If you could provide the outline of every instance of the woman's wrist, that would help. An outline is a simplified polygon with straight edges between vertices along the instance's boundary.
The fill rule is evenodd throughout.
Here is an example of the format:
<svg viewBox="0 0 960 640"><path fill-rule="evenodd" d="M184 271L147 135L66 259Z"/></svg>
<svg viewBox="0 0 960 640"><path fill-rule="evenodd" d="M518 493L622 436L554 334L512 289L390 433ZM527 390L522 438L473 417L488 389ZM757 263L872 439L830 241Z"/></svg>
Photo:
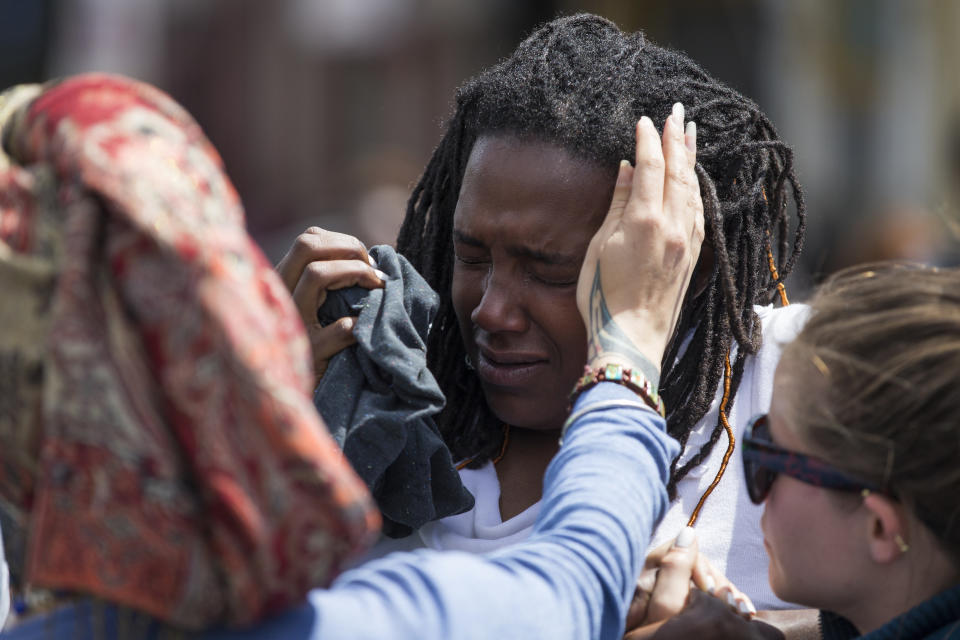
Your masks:
<svg viewBox="0 0 960 640"><path fill-rule="evenodd" d="M586 369L595 370L611 365L619 365L623 367L638 371L643 374L652 386L654 391L659 391L660 368L638 351L628 355L616 352L600 352L589 359L586 365Z"/></svg>
<svg viewBox="0 0 960 640"><path fill-rule="evenodd" d="M570 399L571 407L582 392L602 382L609 382L621 385L635 393L649 407L665 418L666 413L664 404L658 392L657 386L639 369L627 366L613 361L595 367L585 366L584 374L578 381L571 394Z"/></svg>

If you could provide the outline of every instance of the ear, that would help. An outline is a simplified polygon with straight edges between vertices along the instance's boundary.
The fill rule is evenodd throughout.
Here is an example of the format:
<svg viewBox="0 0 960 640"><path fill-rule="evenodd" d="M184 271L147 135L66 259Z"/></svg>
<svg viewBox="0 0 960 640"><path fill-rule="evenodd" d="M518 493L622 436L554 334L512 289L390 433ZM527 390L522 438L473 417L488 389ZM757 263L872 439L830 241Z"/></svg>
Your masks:
<svg viewBox="0 0 960 640"><path fill-rule="evenodd" d="M867 513L867 536L869 553L874 562L881 564L891 563L901 557L906 551L903 547L909 542L907 534L907 518L902 505L887 497L876 493L870 493L863 498L863 506Z"/></svg>

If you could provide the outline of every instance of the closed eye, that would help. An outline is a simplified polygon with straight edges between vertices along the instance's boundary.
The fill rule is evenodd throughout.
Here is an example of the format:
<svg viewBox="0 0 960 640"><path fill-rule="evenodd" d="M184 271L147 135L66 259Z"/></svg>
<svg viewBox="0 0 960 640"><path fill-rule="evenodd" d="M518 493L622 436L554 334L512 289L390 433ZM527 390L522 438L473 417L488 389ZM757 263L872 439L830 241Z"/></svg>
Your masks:
<svg viewBox="0 0 960 640"><path fill-rule="evenodd" d="M489 263L491 259L490 255L486 248L481 245L478 246L471 243L463 243L455 240L454 247L454 257L457 263L468 265L480 265Z"/></svg>
<svg viewBox="0 0 960 640"><path fill-rule="evenodd" d="M571 275L569 274L555 274L545 273L541 271L532 270L530 273L532 279L541 284L552 287L561 288L574 286L578 283L579 273Z"/></svg>
<svg viewBox="0 0 960 640"><path fill-rule="evenodd" d="M489 254L481 241L459 230L453 230L454 248L454 256L456 261L465 265L481 265L489 262Z"/></svg>

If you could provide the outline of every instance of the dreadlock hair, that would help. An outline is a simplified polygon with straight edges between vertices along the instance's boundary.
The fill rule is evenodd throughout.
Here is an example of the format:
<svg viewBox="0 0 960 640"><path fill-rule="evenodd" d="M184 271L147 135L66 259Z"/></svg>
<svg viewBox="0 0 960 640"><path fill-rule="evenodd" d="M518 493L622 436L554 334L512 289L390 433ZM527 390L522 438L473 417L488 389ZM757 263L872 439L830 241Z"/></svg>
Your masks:
<svg viewBox="0 0 960 640"><path fill-rule="evenodd" d="M772 302L779 280L789 275L802 245L805 216L803 198L793 168L793 154L755 103L714 79L685 55L653 44L641 32L625 33L606 19L585 13L556 19L535 30L510 56L466 82L457 92L454 115L411 196L396 245L442 297L427 343L428 363L447 398L456 397L438 417L438 427L456 459L473 458L470 466L479 466L496 454L504 435L486 402L478 379L465 362L465 351L450 295L453 266L453 217L467 161L476 140L483 135L503 134L555 144L584 159L609 168L634 155L636 122L643 114L662 124L675 102L682 102L698 130L697 171L703 199L707 240L716 256L706 289L688 292L675 335L692 338L674 340L664 357L660 389L668 408L668 431L685 447L693 426L707 413L735 341L736 354L731 370L729 406L741 381L746 357L760 347L761 326L752 305ZM723 430L719 419L708 442L681 467L675 459L667 492L674 498L677 482L707 457ZM796 203L797 224L792 240L787 205L791 197Z"/></svg>

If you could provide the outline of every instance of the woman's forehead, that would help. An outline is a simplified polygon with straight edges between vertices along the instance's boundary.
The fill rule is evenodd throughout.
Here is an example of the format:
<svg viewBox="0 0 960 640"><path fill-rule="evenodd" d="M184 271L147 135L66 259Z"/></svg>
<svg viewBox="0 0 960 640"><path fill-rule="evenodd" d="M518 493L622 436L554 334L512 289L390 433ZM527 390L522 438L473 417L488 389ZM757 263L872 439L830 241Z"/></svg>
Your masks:
<svg viewBox="0 0 960 640"><path fill-rule="evenodd" d="M617 168L604 168L591 161L577 157L556 144L511 136L482 137L475 145L466 169L455 213L455 227L464 231L489 224L519 224L548 232L560 225L589 228L591 234L599 225L608 208Z"/></svg>
<svg viewBox="0 0 960 640"><path fill-rule="evenodd" d="M535 136L514 134L507 132L497 132L479 136L472 147L465 172L486 171L505 162L518 163L533 162L533 166L542 171L549 171L570 178L584 173L606 175L612 180L616 177L617 168L615 164L607 167L593 159L577 153L559 143Z"/></svg>
<svg viewBox="0 0 960 640"><path fill-rule="evenodd" d="M809 362L809 354L789 344L783 350L774 374L773 389L769 411L769 420L771 436L776 443L796 451L817 454L804 439L803 423L805 414L813 410L812 403L822 403L827 401L826 394L822 393L822 384L818 384L817 371Z"/></svg>

